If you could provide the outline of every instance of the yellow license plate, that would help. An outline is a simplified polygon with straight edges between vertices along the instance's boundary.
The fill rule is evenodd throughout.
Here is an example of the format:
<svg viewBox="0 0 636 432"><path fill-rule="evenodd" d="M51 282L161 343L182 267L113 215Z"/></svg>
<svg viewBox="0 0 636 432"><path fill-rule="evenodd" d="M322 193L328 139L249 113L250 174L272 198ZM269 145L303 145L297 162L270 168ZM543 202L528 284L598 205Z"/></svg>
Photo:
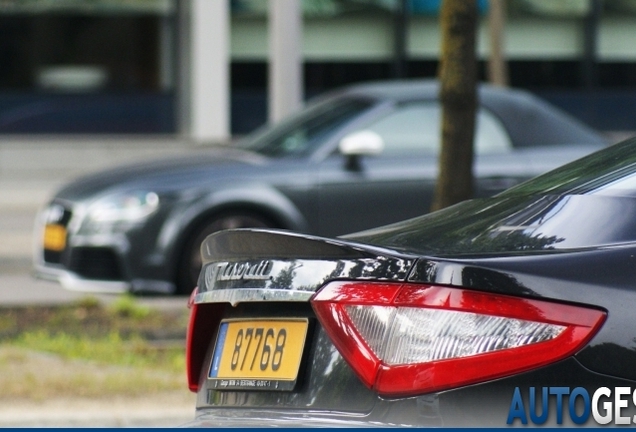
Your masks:
<svg viewBox="0 0 636 432"><path fill-rule="evenodd" d="M65 227L55 224L47 224L44 229L43 248L49 250L59 252L65 249L66 245L67 232Z"/></svg>
<svg viewBox="0 0 636 432"><path fill-rule="evenodd" d="M308 319L255 319L253 320L225 320L221 323L208 376L213 381L213 387L219 389L287 390L292 390L297 379L307 334Z"/></svg>

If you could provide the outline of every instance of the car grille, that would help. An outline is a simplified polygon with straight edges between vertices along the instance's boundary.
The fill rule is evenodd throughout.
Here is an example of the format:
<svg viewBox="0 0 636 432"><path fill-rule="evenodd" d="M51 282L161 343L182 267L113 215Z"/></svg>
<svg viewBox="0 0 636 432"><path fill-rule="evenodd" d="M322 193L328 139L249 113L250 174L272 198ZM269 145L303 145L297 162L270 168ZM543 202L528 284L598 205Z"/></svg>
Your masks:
<svg viewBox="0 0 636 432"><path fill-rule="evenodd" d="M56 264L60 264L62 260L62 252L57 252L48 250L44 250L43 256L46 263Z"/></svg>
<svg viewBox="0 0 636 432"><path fill-rule="evenodd" d="M114 252L110 248L90 247L78 247L72 249L64 261L67 268L80 276L84 278L96 280L121 280L122 276L121 266Z"/></svg>

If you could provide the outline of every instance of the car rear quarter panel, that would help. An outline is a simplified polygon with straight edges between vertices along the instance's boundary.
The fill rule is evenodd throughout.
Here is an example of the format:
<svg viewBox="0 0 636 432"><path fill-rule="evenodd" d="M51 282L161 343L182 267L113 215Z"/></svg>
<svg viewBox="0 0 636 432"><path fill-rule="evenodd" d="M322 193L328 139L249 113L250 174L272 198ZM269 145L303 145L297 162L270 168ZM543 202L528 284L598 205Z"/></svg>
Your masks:
<svg viewBox="0 0 636 432"><path fill-rule="evenodd" d="M636 363L636 323L633 318L633 306L636 302L636 288L633 282L636 278L636 244L618 245L571 252L560 252L492 258L440 260L434 259L421 259L410 276L409 281L459 286L480 290L523 297L538 298L577 304L606 311L608 315L605 323L598 333L576 357L586 367L598 373L636 381L636 369L631 366Z"/></svg>

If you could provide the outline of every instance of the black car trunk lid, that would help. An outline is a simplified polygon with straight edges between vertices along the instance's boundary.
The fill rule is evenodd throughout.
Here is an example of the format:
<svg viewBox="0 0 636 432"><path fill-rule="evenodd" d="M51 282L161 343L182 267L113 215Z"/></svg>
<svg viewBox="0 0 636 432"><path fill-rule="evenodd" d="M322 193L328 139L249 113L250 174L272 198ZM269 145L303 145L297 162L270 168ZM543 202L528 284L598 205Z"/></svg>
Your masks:
<svg viewBox="0 0 636 432"><path fill-rule="evenodd" d="M228 302L234 305L246 301L306 301L326 282L335 279L380 280L405 281L415 262L414 257L389 250L340 240L329 239L282 231L246 229L221 231L208 237L202 246L203 268L200 277L196 303Z"/></svg>

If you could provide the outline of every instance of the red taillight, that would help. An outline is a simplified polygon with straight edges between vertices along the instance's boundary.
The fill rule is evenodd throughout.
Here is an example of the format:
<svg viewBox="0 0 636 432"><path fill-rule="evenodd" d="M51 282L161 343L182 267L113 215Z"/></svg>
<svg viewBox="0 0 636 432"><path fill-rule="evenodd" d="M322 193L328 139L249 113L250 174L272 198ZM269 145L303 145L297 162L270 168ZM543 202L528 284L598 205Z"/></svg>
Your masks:
<svg viewBox="0 0 636 432"><path fill-rule="evenodd" d="M198 307L194 302L194 299L198 291L198 287L193 290L190 296L187 305L190 310L190 314L189 319L186 336L186 370L188 381L188 386L190 391L197 392L198 390L198 385L200 369L196 370L194 363L198 363L194 360L193 351L195 348L193 343L194 339L194 331Z"/></svg>
<svg viewBox="0 0 636 432"><path fill-rule="evenodd" d="M194 291L187 304L190 309L190 314L186 338L186 370L189 389L194 392L198 392L200 375L204 368L206 353L211 342L216 334L222 313L223 309L223 305L217 303L197 304L193 301L198 291Z"/></svg>
<svg viewBox="0 0 636 432"><path fill-rule="evenodd" d="M403 396L437 391L490 380L522 372L560 360L576 352L597 332L607 315L603 311L583 307L447 287L415 284L364 282L331 282L313 297L312 304L318 318L340 353L365 384L385 396Z"/></svg>

